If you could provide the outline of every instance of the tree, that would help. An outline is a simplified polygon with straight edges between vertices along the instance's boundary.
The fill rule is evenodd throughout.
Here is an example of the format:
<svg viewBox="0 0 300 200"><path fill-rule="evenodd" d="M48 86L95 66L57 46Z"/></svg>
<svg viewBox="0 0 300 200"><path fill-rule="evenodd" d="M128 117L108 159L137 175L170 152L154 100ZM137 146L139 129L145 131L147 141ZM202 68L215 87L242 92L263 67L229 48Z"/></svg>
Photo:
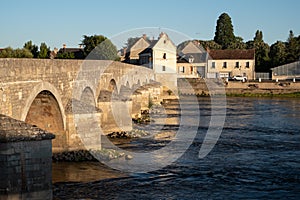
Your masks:
<svg viewBox="0 0 300 200"><path fill-rule="evenodd" d="M215 34L214 41L220 45L221 45L223 49L227 49L231 43L235 42L235 39L232 22L230 16L226 13L224 13L220 15L217 21L216 31Z"/></svg>
<svg viewBox="0 0 300 200"><path fill-rule="evenodd" d="M12 47L8 47L4 49L0 52L0 58L32 58L33 56L31 52L27 49L24 48L20 49L19 48L14 50L14 49L10 48Z"/></svg>
<svg viewBox="0 0 300 200"><path fill-rule="evenodd" d="M222 46L217 43L213 40L205 41L199 40L200 44L202 45L204 49L222 49Z"/></svg>
<svg viewBox="0 0 300 200"><path fill-rule="evenodd" d="M104 36L102 35L97 35L89 36L83 35L84 39L82 40L82 44L84 47L85 56L89 56L86 58L90 59L107 60L118 60L119 58L119 56L117 54L117 49L115 45L113 45L111 41Z"/></svg>
<svg viewBox="0 0 300 200"><path fill-rule="evenodd" d="M61 53L57 54L56 58L59 59L75 59L75 56L73 52L63 52L65 53Z"/></svg>
<svg viewBox="0 0 300 200"><path fill-rule="evenodd" d="M50 48L45 44L47 43L41 43L40 48L40 50L38 54L38 58L41 58L46 59L44 58L49 58L50 50Z"/></svg>
<svg viewBox="0 0 300 200"><path fill-rule="evenodd" d="M299 43L298 44L297 39L294 35L292 30L290 30L289 37L287 41L287 55L286 62L288 63L293 62L299 59L300 54Z"/></svg>
<svg viewBox="0 0 300 200"><path fill-rule="evenodd" d="M14 50L10 47L8 47L4 49L0 52L0 58L12 58L14 54Z"/></svg>
<svg viewBox="0 0 300 200"><path fill-rule="evenodd" d="M287 57L286 47L285 43L280 41L277 41L277 42L271 45L270 50L270 54L269 52L272 67L276 67L282 65L286 63L286 55Z"/></svg>
<svg viewBox="0 0 300 200"><path fill-rule="evenodd" d="M247 49L255 49L255 59L256 71L264 72L268 72L270 69L270 61L269 54L270 48L268 44L264 42L263 38L263 34L262 31L258 30L257 30L254 38L252 41L248 41L246 44Z"/></svg>
<svg viewBox="0 0 300 200"><path fill-rule="evenodd" d="M23 48L27 49L32 53L34 58L37 58L38 56L38 46L33 44L31 40L27 42L26 42L23 47Z"/></svg>
<svg viewBox="0 0 300 200"><path fill-rule="evenodd" d="M20 48L16 49L15 48L13 55L14 58L33 58L33 54L27 49L26 48L18 49Z"/></svg>
<svg viewBox="0 0 300 200"><path fill-rule="evenodd" d="M243 38L238 36L236 38L235 36L235 41L230 43L228 47L226 48L231 49L246 49L246 45L243 41Z"/></svg>

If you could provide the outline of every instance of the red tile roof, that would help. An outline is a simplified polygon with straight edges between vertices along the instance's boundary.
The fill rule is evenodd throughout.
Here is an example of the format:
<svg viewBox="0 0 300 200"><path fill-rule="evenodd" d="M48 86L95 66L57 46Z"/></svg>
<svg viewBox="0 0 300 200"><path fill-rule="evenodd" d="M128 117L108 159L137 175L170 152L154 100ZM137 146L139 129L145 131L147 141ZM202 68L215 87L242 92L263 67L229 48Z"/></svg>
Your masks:
<svg viewBox="0 0 300 200"><path fill-rule="evenodd" d="M238 49L232 50L228 50L228 49L226 50L208 50L209 55L212 59L216 60L231 59L254 59L255 57L255 49L243 50Z"/></svg>

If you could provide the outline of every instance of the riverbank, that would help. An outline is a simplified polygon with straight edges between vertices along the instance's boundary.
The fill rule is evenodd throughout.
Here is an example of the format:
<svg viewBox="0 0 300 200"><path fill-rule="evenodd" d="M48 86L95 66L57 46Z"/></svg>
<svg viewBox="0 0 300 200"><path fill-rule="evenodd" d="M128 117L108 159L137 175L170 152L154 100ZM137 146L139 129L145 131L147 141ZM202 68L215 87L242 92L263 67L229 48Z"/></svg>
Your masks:
<svg viewBox="0 0 300 200"><path fill-rule="evenodd" d="M214 95L226 94L226 96L235 97L233 96L244 97L300 97L300 82L286 81L264 81L266 82L252 81L245 82L237 81L231 81L227 82L220 79L211 79L193 78L188 79L178 79L178 87L181 95L196 95L202 97Z"/></svg>

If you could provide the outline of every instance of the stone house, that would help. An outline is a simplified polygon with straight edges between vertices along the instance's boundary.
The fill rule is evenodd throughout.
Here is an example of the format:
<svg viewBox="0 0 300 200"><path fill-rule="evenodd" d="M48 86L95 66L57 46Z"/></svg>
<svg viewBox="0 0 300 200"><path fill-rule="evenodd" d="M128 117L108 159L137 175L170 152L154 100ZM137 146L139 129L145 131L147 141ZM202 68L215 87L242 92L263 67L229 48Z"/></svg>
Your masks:
<svg viewBox="0 0 300 200"><path fill-rule="evenodd" d="M138 39L137 40L133 45L129 46L125 49L123 50L124 52L124 62L131 64L135 64L138 65L139 63L139 53L140 53L150 46L151 42L147 37L146 34L142 34L144 35Z"/></svg>
<svg viewBox="0 0 300 200"><path fill-rule="evenodd" d="M186 44L182 46L184 47L178 47L177 68L178 79L179 78L192 78L201 77L205 78L206 74L205 70L206 68L207 53L197 41L190 41Z"/></svg>
<svg viewBox="0 0 300 200"><path fill-rule="evenodd" d="M238 75L245 76L249 80L255 79L255 52L254 48L249 50L209 50L207 51L209 55L207 61L207 78L227 78Z"/></svg>
<svg viewBox="0 0 300 200"><path fill-rule="evenodd" d="M150 45L141 52L139 54L139 64L154 70L155 76L156 76L156 80L160 82L164 85L177 86L177 71L176 64L177 60L176 51L177 47L171 40L167 34L162 32L157 40L150 41Z"/></svg>

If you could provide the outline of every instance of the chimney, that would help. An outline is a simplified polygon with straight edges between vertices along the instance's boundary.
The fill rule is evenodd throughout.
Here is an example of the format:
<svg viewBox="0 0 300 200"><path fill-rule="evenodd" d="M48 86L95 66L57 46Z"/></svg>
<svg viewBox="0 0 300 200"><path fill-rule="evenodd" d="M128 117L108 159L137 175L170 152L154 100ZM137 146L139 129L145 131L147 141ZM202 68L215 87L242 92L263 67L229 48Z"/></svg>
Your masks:
<svg viewBox="0 0 300 200"><path fill-rule="evenodd" d="M146 40L147 39L147 35L145 33L144 35L143 33L142 38Z"/></svg>
<svg viewBox="0 0 300 200"><path fill-rule="evenodd" d="M161 32L159 36L160 39L165 33L163 32Z"/></svg>
<svg viewBox="0 0 300 200"><path fill-rule="evenodd" d="M65 49L66 48L66 44L63 44L63 48Z"/></svg>
<svg viewBox="0 0 300 200"><path fill-rule="evenodd" d="M200 46L200 42L198 40L194 40L193 43L197 46L199 47Z"/></svg>

